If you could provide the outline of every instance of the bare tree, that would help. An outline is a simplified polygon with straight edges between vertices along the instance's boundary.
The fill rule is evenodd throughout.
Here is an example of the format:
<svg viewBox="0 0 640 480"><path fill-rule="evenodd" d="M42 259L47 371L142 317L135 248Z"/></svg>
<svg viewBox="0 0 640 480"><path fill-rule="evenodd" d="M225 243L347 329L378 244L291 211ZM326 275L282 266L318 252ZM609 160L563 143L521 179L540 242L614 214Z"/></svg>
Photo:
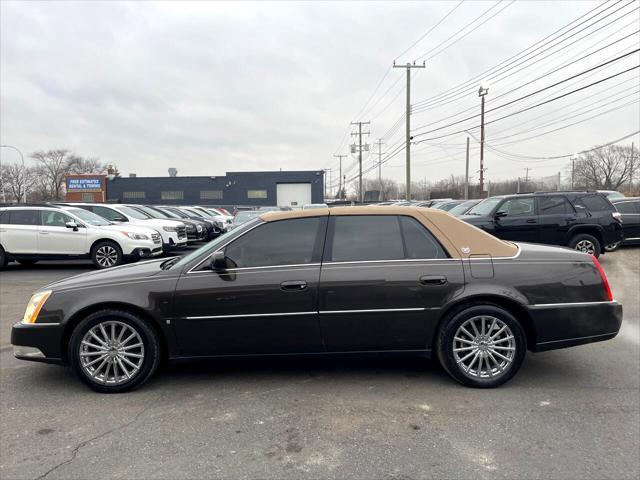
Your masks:
<svg viewBox="0 0 640 480"><path fill-rule="evenodd" d="M35 159L39 164L37 171L38 176L41 184L46 184L45 193L53 200L60 200L62 196L65 177L68 171L68 166L71 155L69 151L65 149L56 149L58 150L41 151L35 152L31 154L31 158Z"/></svg>
<svg viewBox="0 0 640 480"><path fill-rule="evenodd" d="M583 154L575 161L574 180L574 185L589 188L611 190L619 189L624 183L629 181L638 169L639 164L637 155L633 155L632 148L625 146L609 145Z"/></svg>
<svg viewBox="0 0 640 480"><path fill-rule="evenodd" d="M30 190L34 176L34 170L25 166L21 163L9 163L11 164L2 165L2 170L1 174L3 187L13 201L18 202L22 202L26 201L27 192Z"/></svg>
<svg viewBox="0 0 640 480"><path fill-rule="evenodd" d="M67 173L76 174L102 174L107 173L108 166L104 164L96 157L90 157L84 158L77 155L70 155L67 164Z"/></svg>

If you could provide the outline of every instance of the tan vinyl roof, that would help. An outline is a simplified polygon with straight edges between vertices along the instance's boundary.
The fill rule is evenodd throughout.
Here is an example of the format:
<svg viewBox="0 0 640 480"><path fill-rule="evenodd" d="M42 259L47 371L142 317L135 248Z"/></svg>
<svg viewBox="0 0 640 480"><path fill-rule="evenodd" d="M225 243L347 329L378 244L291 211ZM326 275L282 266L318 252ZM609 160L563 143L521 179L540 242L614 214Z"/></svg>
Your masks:
<svg viewBox="0 0 640 480"><path fill-rule="evenodd" d="M503 241L478 228L456 218L443 211L436 209L405 206L348 206L323 209L284 211L273 211L262 214L260 218L266 222L294 218L345 215L400 215L411 216L420 222L441 242L452 258L467 258L471 256L511 257L517 255L518 247L512 243Z"/></svg>

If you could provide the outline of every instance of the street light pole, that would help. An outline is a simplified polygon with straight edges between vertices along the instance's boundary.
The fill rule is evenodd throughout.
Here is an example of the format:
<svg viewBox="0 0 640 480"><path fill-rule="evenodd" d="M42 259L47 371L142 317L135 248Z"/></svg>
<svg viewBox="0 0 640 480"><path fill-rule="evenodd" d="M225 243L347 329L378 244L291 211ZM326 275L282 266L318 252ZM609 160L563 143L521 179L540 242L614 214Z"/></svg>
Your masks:
<svg viewBox="0 0 640 480"><path fill-rule="evenodd" d="M2 193L2 199L3 203L6 203L6 197L4 184L1 173L2 168L1 155L0 158L0 183L2 183L1 187ZM0 148L9 148L13 149L18 152L21 158L21 163L24 170L24 158L22 153L17 147L10 145L2 144L4 145L0 145ZM25 202L26 200L26 190L25 192Z"/></svg>
<svg viewBox="0 0 640 480"><path fill-rule="evenodd" d="M480 150L480 197L484 199L484 152L485 130L484 123L485 101L485 97L488 93L489 87L486 83L482 82L479 88L478 94L481 99L481 127Z"/></svg>

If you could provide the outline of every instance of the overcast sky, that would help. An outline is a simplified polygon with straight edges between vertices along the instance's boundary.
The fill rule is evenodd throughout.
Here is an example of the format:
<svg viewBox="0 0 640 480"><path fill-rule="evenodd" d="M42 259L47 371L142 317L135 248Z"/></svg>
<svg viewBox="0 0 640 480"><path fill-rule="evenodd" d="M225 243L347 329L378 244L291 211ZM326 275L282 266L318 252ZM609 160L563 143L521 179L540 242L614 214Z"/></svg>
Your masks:
<svg viewBox="0 0 640 480"><path fill-rule="evenodd" d="M220 175L227 171L337 168L333 154L348 152L347 126L351 120L372 120L370 143L383 136L403 114L405 73L399 69L387 71L394 60L457 5L453 2L315 2L301 3L139 2L0 2L1 36L0 134L2 143L15 145L26 154L40 149L65 148L117 164L122 174L166 175L168 167L176 167L180 175ZM419 103L478 75L523 50L599 5L595 2L484 2L467 0L398 60L405 63L429 52L426 70L416 72L412 86L412 103ZM550 175L565 168L566 160L535 161L518 157L504 158L504 154L546 157L572 153L640 130L637 69L592 88L487 126L487 142L504 153L485 152L488 179L524 176L524 167L531 167L530 176ZM624 0L604 14L631 3L573 38L577 42L552 56L539 55L540 63L491 82L487 108L521 96L639 47L637 4ZM414 145L413 178L434 180L464 173L464 133ZM445 104L422 109L411 118L417 134L480 112L475 81L470 91ZM487 121L572 89L639 64L637 53L592 73L486 116ZM404 179L404 151L384 163L382 176ZM465 31L496 14L461 40L442 51L448 38L490 8L494 7ZM472 135L479 136L476 119L415 138L426 139L473 126ZM522 84L591 52L588 57L526 86ZM384 150L403 140L404 124L386 138ZM477 142L472 139L472 173L479 168ZM356 173L352 156L343 164L348 177ZM18 158L14 151L1 149L3 163ZM529 138L579 120L577 125L535 138ZM384 81L365 109L360 112L385 73ZM639 135L625 141L639 143Z"/></svg>

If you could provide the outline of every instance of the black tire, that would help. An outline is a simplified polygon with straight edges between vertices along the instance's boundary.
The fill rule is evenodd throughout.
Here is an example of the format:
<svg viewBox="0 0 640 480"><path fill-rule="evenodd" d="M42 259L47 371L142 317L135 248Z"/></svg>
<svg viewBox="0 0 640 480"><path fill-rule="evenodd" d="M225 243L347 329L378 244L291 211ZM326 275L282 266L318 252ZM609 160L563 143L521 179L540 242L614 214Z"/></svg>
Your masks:
<svg viewBox="0 0 640 480"><path fill-rule="evenodd" d="M159 339L154 329L139 317L126 311L112 310L102 310L92 314L78 324L73 331L68 347L68 356L71 366L82 382L94 390L103 393L120 393L133 390L146 382L154 373L159 365L161 356ZM131 378L127 379L122 368L112 365L118 361L110 358L106 360L112 364L104 367L104 371L94 372L96 377L90 375L87 367L83 366L81 358L81 351L85 348L82 342L84 338L92 328L102 325L110 332L110 322L128 326L126 332L135 331L140 338L143 347L133 351L142 355L141 362L138 370L131 369ZM109 371L113 374L114 381L109 384ZM102 375L105 371L107 378ZM118 365L123 365L122 360ZM136 337L133 341L138 341Z"/></svg>
<svg viewBox="0 0 640 480"><path fill-rule="evenodd" d="M3 248L0 245L0 270L3 270L7 264L8 262L6 254Z"/></svg>
<svg viewBox="0 0 640 480"><path fill-rule="evenodd" d="M601 253L601 245L598 239L593 236L589 234L583 233L579 233L570 239L568 246L573 249L594 255L597 259Z"/></svg>
<svg viewBox="0 0 640 480"><path fill-rule="evenodd" d="M442 324L438 333L436 346L438 358L445 371L453 378L464 385L477 388L492 388L497 387L505 383L515 375L523 363L526 351L526 338L522 327L513 315L503 308L489 304L479 304L454 311ZM480 369L465 371L465 363L456 360L456 355L467 356L467 351L460 353L454 352L454 341L462 326L472 319L479 319L483 317L490 319L496 319L498 323L490 325L495 329L487 331L486 338L497 335L506 335L502 337L498 336L495 344L483 345L484 350L478 354L487 356L479 357ZM497 357L495 347L500 348L499 352L505 353L504 346L515 349L512 354L506 352L507 355L512 355L510 364ZM468 354L473 354L475 347L469 346ZM499 334L500 324L508 327ZM505 364L501 368L499 363L495 362L496 359ZM510 341L501 339L513 336ZM464 343L456 342L460 345L466 345L471 342ZM485 361L488 368L482 366ZM468 359L467 364L472 361Z"/></svg>
<svg viewBox="0 0 640 480"><path fill-rule="evenodd" d="M123 264L123 254L121 248L117 243L109 241L102 241L93 246L91 253L91 259L94 266L99 269L111 268Z"/></svg>
<svg viewBox="0 0 640 480"><path fill-rule="evenodd" d="M24 266L31 266L38 262L38 260L36 259L20 259L22 260L17 260L18 263Z"/></svg>

